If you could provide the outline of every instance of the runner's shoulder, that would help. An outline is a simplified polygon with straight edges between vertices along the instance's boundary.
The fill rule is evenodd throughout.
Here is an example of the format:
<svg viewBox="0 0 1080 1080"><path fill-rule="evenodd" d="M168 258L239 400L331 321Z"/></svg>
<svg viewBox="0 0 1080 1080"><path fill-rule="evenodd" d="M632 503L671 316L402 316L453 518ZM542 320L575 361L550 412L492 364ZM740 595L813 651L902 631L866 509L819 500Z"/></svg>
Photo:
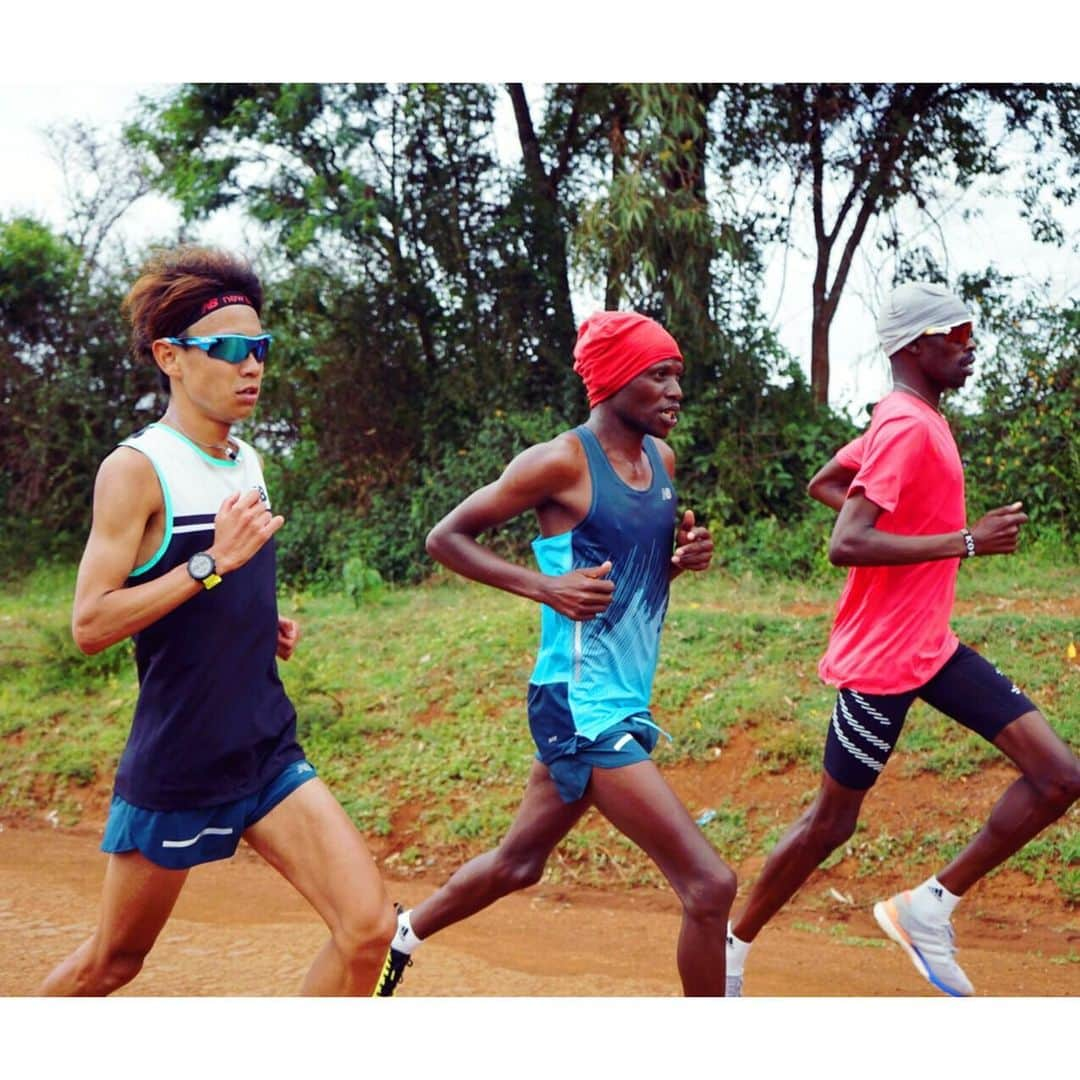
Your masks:
<svg viewBox="0 0 1080 1080"><path fill-rule="evenodd" d="M571 431L565 431L548 441L536 444L521 452L511 463L508 469L517 472L542 472L554 486L560 486L574 482L587 467L587 459L580 439Z"/></svg>
<svg viewBox="0 0 1080 1080"><path fill-rule="evenodd" d="M124 508L131 511L143 509L150 513L163 505L161 489L153 464L146 455L130 447L120 445L103 459L99 467L95 483L95 502Z"/></svg>

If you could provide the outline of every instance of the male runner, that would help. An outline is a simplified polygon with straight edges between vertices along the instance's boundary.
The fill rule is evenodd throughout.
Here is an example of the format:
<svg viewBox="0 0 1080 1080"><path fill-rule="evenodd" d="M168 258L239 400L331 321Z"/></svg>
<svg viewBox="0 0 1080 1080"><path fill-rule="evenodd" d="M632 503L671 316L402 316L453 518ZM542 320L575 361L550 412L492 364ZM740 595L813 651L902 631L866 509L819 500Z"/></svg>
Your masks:
<svg viewBox="0 0 1080 1080"><path fill-rule="evenodd" d="M809 494L839 512L830 543L830 561L850 568L819 674L839 691L827 735L821 788L813 804L776 845L728 937L728 995L740 995L747 951L760 930L833 850L852 836L861 806L898 740L907 710L917 696L991 742L1015 763L1022 775L1005 791L982 830L950 864L919 886L875 905L874 918L936 988L955 997L973 994L973 986L957 963L950 917L957 902L976 882L1065 812L1080 794L1080 763L1028 698L989 662L959 641L949 625L959 562L968 557L1014 553L1025 516L1018 501L990 512L967 528L962 463L948 423L937 409L942 392L962 387L973 371L972 317L961 300L937 284L910 283L893 290L878 320L879 340L891 361L894 389L875 408L869 430L844 448L810 481Z"/></svg>
<svg viewBox="0 0 1080 1080"><path fill-rule="evenodd" d="M674 339L654 321L634 313L600 312L579 327L574 369L584 378L591 410L587 423L517 455L497 481L471 494L433 529L426 544L430 555L460 574L541 603L541 645L528 691L528 723L538 751L516 819L499 846L462 866L443 887L412 910L400 914L390 964L378 992L392 995L416 945L446 927L475 913L506 894L539 882L549 853L591 805L646 852L666 875L684 907L676 960L685 994L722 996L724 985L724 930L735 888L734 874L713 849L649 757L659 734L648 708L671 579L684 569L704 571L711 561L712 539L687 510L677 528L673 454L663 440L676 425L681 404L682 356ZM476 536L532 509L537 514L541 536L533 544L540 571L513 565L477 543Z"/></svg>
<svg viewBox="0 0 1080 1080"><path fill-rule="evenodd" d="M296 622L277 615L274 537L284 518L272 514L258 457L252 447L229 433L255 410L271 338L261 327L262 286L248 264L223 252L187 247L152 258L127 298L136 356L157 365L171 392L163 418L127 439L103 461L96 480L92 528L78 574L72 628L79 649L91 654L133 636L140 687L132 730L119 765L102 847L109 855L99 922L91 937L51 972L40 989L43 994L108 994L134 979L170 914L191 866L231 856L242 837L304 895L327 923L331 935L301 987L310 994L370 994L376 985L394 928L393 910L364 841L296 743L296 714L279 680L275 658L289 659L300 636Z"/></svg>

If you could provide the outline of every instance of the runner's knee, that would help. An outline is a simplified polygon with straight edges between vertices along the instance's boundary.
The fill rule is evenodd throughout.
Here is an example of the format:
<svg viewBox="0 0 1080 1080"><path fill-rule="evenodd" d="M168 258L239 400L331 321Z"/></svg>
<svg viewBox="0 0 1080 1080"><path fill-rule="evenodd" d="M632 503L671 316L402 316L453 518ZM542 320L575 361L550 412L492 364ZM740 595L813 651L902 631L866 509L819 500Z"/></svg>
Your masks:
<svg viewBox="0 0 1080 1080"><path fill-rule="evenodd" d="M100 954L93 963L88 982L98 988L100 993L109 994L129 983L140 973L148 951L117 951Z"/></svg>
<svg viewBox="0 0 1080 1080"><path fill-rule="evenodd" d="M721 860L715 865L699 871L686 886L679 890L680 899L688 916L696 920L718 920L726 922L735 898L737 889L737 880L734 871Z"/></svg>
<svg viewBox="0 0 1080 1080"><path fill-rule="evenodd" d="M807 816L806 834L810 842L817 845L822 859L849 840L854 833L858 817L858 810L845 807L837 807L817 802Z"/></svg>
<svg viewBox="0 0 1080 1080"><path fill-rule="evenodd" d="M373 955L383 957L391 944L396 928L396 916L389 902L363 907L358 907L345 916L334 933L334 940L341 953L348 959L368 960Z"/></svg>
<svg viewBox="0 0 1080 1080"><path fill-rule="evenodd" d="M1029 775L1028 780L1035 788L1042 801L1060 814L1065 812L1080 796L1080 761L1074 755L1069 762L1039 775Z"/></svg>
<svg viewBox="0 0 1080 1080"><path fill-rule="evenodd" d="M502 845L496 852L492 867L497 888L505 894L527 888L539 882L546 864L547 853L509 849Z"/></svg>

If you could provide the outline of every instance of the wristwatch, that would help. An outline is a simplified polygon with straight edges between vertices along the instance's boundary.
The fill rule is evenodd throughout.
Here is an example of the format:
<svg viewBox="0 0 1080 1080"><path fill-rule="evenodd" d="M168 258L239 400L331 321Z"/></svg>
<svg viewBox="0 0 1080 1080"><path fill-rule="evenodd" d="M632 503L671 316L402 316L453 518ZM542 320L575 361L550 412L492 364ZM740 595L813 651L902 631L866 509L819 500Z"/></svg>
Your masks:
<svg viewBox="0 0 1080 1080"><path fill-rule="evenodd" d="M187 569L190 576L196 581L201 583L207 591L221 583L222 579L216 572L216 566L214 558L206 551L194 553L187 562Z"/></svg>

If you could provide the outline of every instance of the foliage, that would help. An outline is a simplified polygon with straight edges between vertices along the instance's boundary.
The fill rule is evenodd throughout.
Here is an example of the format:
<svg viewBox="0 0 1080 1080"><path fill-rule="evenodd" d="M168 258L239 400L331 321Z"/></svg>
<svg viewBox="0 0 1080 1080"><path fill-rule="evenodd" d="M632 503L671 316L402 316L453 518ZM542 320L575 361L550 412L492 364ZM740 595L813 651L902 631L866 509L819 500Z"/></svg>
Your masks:
<svg viewBox="0 0 1080 1080"><path fill-rule="evenodd" d="M1020 499L1030 519L1024 535L1056 539L1064 553L1075 552L1076 537L1080 536L1080 508L1075 497L1080 488L1080 444L1076 436L1080 403L1080 301L1074 298L1058 305L1037 293L1025 291L1019 300L1011 299L1011 280L992 272L965 283L979 310L978 333L994 343L989 356L979 355L979 396L977 413L955 417L965 456L970 508L973 515Z"/></svg>
<svg viewBox="0 0 1080 1080"><path fill-rule="evenodd" d="M152 415L146 407L153 402L154 378L148 370L137 368L128 353L126 337L119 315L119 283L89 277L80 248L42 223L29 218L0 219L0 458L4 465L0 487L0 573L31 564L38 555L56 550L70 554L86 535L96 467L113 446Z"/></svg>
<svg viewBox="0 0 1080 1080"><path fill-rule="evenodd" d="M358 500L417 460L435 461L447 444L460 444L480 417L513 399L580 403L581 395L562 353L556 361L541 343L551 338L545 288L531 281L532 221L509 176L496 165L492 132L495 89L484 85L201 84L182 87L165 107L151 103L130 138L159 160L158 184L177 198L189 220L238 202L276 239L287 270L274 286L274 318L294 345L293 364L266 404L288 397L291 436L316 442L323 456L351 476Z"/></svg>
<svg viewBox="0 0 1080 1080"><path fill-rule="evenodd" d="M237 207L259 226L265 247L254 254L269 297L264 319L276 337L259 410L242 432L265 453L276 502L290 519L278 542L283 578L297 585L336 589L344 582L417 580L432 568L422 548L427 529L466 493L494 478L517 451L585 418L584 396L570 365L575 332L569 280L603 291L607 306L636 306L672 328L687 355L685 412L674 434L682 501L710 524L732 570L825 574L820 538L829 521L804 495L806 481L853 432L851 425L821 406L819 371L808 384L759 309L768 245L791 238L800 198L821 203L818 250L849 253L877 215L898 268L919 257L899 231L903 205L930 213L944 183L967 189L1003 177L1003 150L987 125L1021 133L1042 153L1026 182L1023 211L1046 240L1060 243L1048 211L1071 198L1073 177L1056 152L1076 139L1062 119L1075 87L939 84L551 84L526 94L523 84L187 84L145 103L123 154L79 126L54 138L65 159L72 220L62 233L26 218L0 222L0 567L77 548L89 523L91 476L112 445L161 409L153 375L130 361L117 305L132 276L133 259L109 238L116 219L152 184L178 201L188 229L224 207ZM979 417L958 416L975 505L1021 496L1038 512L1032 532L1067 544L1075 533L1075 312L1035 295L1018 300L990 277L981 288L1000 335ZM498 549L525 558L533 524L528 518L498 533ZM500 105L512 113L520 158L499 145ZM838 266L815 318L824 326L844 284Z"/></svg>
<svg viewBox="0 0 1080 1080"><path fill-rule="evenodd" d="M1075 196L1077 136L1072 118L1080 101L1080 91L1071 84L869 83L835 84L785 83L726 86L718 101L722 138L716 140L716 168L723 176L740 177L751 191L778 188L774 217L759 224L790 244L796 219L809 218L815 263L812 287L811 382L817 402L828 401L829 330L857 252L879 221L878 245L895 257L896 280L909 276L915 257L900 226L906 210L924 223L937 224L946 196L997 183L1007 170L1008 150L1022 135L1039 165L1030 165L1014 180L1035 237L1059 243L1064 239L1053 213L1054 203L1070 203ZM800 203L809 203L803 216L795 212Z"/></svg>

